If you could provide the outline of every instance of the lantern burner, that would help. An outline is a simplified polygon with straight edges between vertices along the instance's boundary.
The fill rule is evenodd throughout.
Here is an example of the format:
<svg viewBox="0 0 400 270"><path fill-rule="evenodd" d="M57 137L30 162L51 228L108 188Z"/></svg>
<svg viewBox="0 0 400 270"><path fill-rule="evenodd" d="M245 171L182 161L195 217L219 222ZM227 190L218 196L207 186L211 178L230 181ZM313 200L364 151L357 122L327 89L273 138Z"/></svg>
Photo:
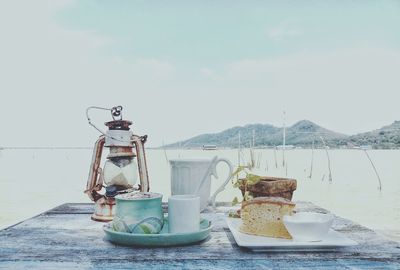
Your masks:
<svg viewBox="0 0 400 270"><path fill-rule="evenodd" d="M132 123L131 121L123 120L114 120L112 121L106 122L105 124L109 129L110 130L130 130L130 125L132 125Z"/></svg>

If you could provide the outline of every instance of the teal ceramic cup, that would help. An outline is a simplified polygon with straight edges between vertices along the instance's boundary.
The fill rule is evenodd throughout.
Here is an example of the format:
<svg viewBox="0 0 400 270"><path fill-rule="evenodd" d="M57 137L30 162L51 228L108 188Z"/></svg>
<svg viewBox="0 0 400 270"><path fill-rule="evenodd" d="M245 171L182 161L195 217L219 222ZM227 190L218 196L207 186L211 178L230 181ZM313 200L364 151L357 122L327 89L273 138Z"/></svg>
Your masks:
<svg viewBox="0 0 400 270"><path fill-rule="evenodd" d="M112 227L115 231L140 234L158 234L162 229L164 222L162 203L162 194L149 192L138 192L134 193L129 193L116 196L116 212L112 223Z"/></svg>

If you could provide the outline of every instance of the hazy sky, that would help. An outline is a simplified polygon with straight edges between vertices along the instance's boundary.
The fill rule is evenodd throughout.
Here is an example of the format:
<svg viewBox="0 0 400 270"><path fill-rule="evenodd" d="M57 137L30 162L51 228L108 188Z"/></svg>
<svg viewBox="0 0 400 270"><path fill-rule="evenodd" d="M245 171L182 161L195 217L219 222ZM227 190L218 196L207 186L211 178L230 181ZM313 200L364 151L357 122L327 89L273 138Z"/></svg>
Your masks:
<svg viewBox="0 0 400 270"><path fill-rule="evenodd" d="M0 146L44 146L48 145L91 146L97 137L97 132L88 125L85 118L85 108L91 105L111 107L120 104L124 106L124 117L133 121L136 134L149 134L149 145L156 146L208 132L217 132L233 126L254 123L269 123L282 126L282 110L287 111L287 123L292 124L299 120L308 119L335 131L350 134L374 129L400 119L400 1L223 1L28 1L2 0L0 4L0 62L1 120ZM107 113L99 112L94 116L100 125L110 117Z"/></svg>

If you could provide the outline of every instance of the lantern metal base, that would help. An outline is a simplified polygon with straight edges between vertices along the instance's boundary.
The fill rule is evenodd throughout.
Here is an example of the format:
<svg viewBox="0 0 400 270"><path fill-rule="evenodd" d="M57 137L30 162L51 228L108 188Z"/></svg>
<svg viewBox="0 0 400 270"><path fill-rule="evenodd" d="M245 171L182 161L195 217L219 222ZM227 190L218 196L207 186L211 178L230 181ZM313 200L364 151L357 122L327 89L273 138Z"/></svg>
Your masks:
<svg viewBox="0 0 400 270"><path fill-rule="evenodd" d="M115 203L115 199L113 198L109 198L104 196L99 199L95 202L94 208L94 212L91 217L92 220L96 221L105 222L112 221L114 216L113 209L114 211Z"/></svg>

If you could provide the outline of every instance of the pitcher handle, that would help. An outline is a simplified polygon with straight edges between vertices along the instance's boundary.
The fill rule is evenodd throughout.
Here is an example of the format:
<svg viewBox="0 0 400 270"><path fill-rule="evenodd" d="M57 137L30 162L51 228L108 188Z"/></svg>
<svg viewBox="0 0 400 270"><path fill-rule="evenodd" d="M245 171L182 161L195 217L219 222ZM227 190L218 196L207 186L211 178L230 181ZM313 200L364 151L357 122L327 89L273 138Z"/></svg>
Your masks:
<svg viewBox="0 0 400 270"><path fill-rule="evenodd" d="M225 181L223 183L214 193L210 198L210 202L211 202L213 207L215 207L215 204L216 196L225 189L225 187L230 180L232 176L233 172L233 166L229 160L223 158L219 158L215 163L213 173L212 173L217 179L218 177L216 173L216 168L218 164L218 163L223 162L227 164L229 168L229 174Z"/></svg>

